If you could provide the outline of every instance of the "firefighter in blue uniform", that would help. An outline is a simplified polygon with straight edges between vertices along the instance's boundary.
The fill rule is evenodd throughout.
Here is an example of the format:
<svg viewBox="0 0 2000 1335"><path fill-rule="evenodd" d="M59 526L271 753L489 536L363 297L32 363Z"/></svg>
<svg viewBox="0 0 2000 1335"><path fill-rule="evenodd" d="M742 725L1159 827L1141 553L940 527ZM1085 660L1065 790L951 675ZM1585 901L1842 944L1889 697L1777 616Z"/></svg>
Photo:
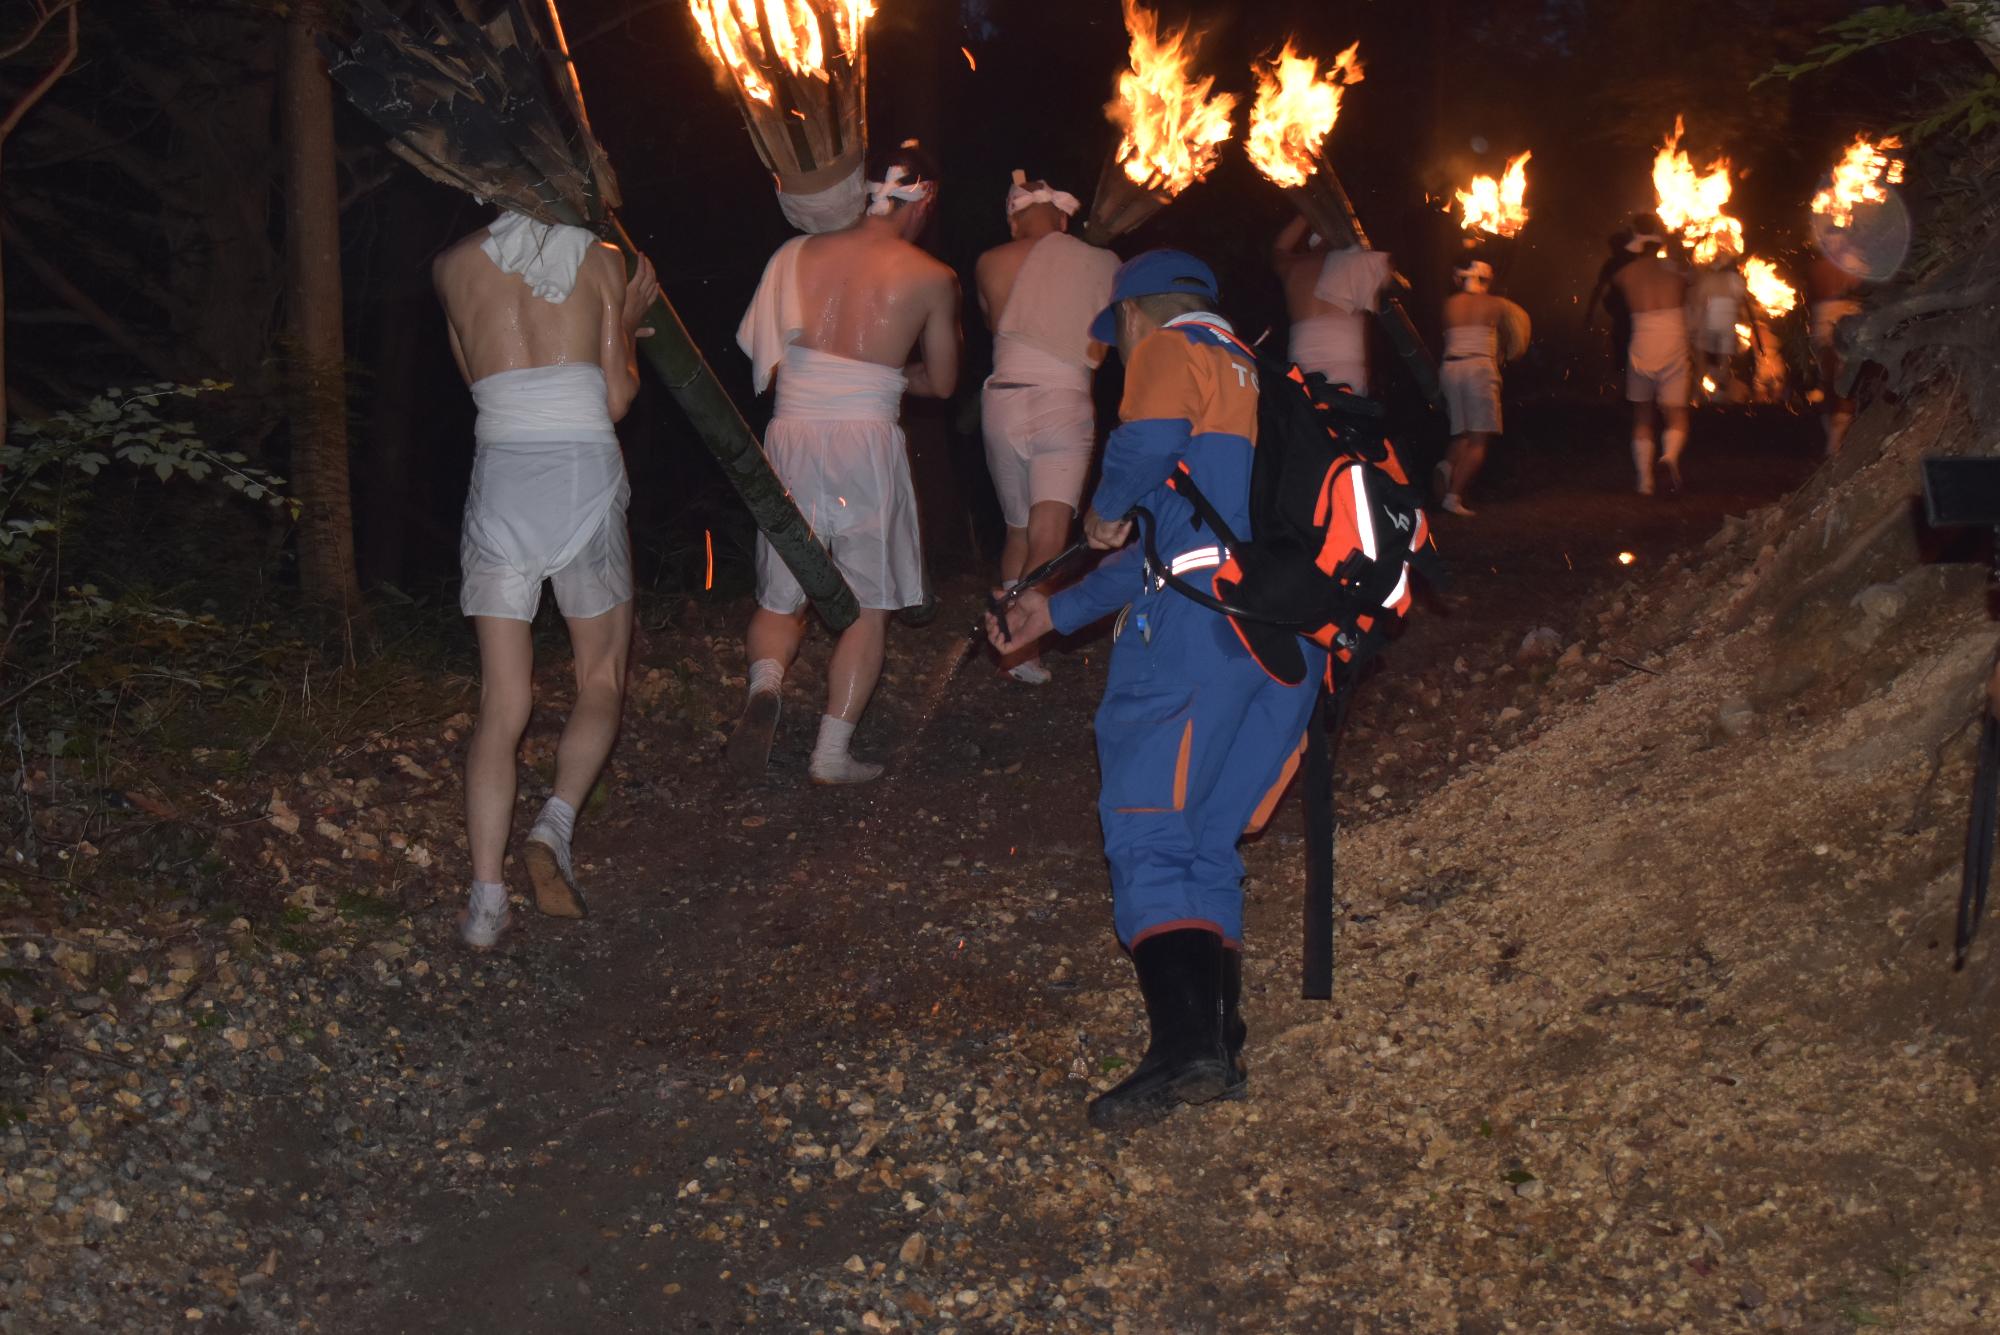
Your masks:
<svg viewBox="0 0 2000 1335"><path fill-rule="evenodd" d="M1151 1030L1149 1048L1131 1076L1090 1105L1092 1124L1115 1130L1150 1121L1180 1103L1200 1103L1242 1091L1240 999L1243 901L1240 837L1261 827L1296 766L1325 666L1323 652L1306 643L1307 673L1300 685L1286 686L1265 673L1223 616L1162 585L1133 534L1135 512L1151 514L1154 555L1170 572L1205 588L1227 554L1168 481L1183 467L1235 533L1249 537L1248 492L1259 416L1256 361L1219 314L1215 276L1205 263L1181 251L1157 250L1137 256L1118 270L1111 305L1092 323L1091 337L1118 348L1126 363L1125 395L1083 530L1094 547L1115 552L1082 581L1052 597L1024 592L1004 627L990 616L987 627L996 647L1011 650L1052 630L1067 635L1118 611L1107 689L1094 720L1102 775L1099 807L1119 939L1132 955Z"/></svg>

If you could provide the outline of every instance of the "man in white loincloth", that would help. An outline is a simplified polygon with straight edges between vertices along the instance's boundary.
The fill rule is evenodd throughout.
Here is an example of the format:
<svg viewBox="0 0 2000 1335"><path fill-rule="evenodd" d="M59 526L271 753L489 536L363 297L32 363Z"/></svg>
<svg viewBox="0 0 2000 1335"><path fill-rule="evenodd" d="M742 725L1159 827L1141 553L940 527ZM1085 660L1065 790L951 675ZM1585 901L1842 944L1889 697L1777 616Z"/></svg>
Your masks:
<svg viewBox="0 0 2000 1335"><path fill-rule="evenodd" d="M981 417L988 464L1007 528L1000 574L1008 586L1061 551L1069 539L1092 456L1096 429L1090 379L1107 351L1088 337L1088 324L1108 302L1119 257L1068 234L1069 221L1080 205L1075 197L1016 171L1005 201L1012 240L985 252L976 263L976 283L981 309L994 333L994 370L981 392ZM1038 686L1051 679L1036 650L1007 667L1013 679Z"/></svg>
<svg viewBox="0 0 2000 1335"><path fill-rule="evenodd" d="M1444 348L1439 381L1447 406L1452 438L1446 458L1437 465L1432 478L1443 510L1467 518L1475 513L1462 502L1483 463L1490 440L1502 431L1500 363L1523 354L1531 337L1528 314L1517 304L1490 292L1494 271L1485 260L1469 259L1453 270L1457 291L1443 306Z"/></svg>
<svg viewBox="0 0 2000 1335"><path fill-rule="evenodd" d="M760 393L776 379L776 410L763 442L771 464L859 600L860 616L840 637L828 666L828 698L810 763L812 781L825 784L861 783L879 776L882 767L852 757L850 739L880 677L889 615L925 599L917 503L898 415L904 392L943 398L954 392L960 359L959 290L955 274L916 245L934 207L938 173L911 140L869 161L867 210L855 224L838 232L795 238L773 254L738 332ZM726 751L732 767L748 778L764 772L778 720L783 677L796 657L805 626L806 594L769 543L760 537L757 558L758 608L747 631L748 699Z"/></svg>
<svg viewBox="0 0 2000 1335"><path fill-rule="evenodd" d="M518 750L533 704L531 624L546 580L551 582L572 643L578 695L559 742L555 787L527 836L524 856L540 911L558 916L583 916L570 855L573 824L617 737L633 621L626 473L613 424L623 417L637 390L635 339L652 333L639 323L660 292L650 264L642 257L628 280L620 252L582 228L542 223L505 211L494 223L447 248L433 264L434 283L445 308L452 351L475 399L477 448L463 522L461 608L473 622L480 650L481 699L466 761L466 814L474 885L459 927L464 941L480 948L494 945L510 920L502 869L516 795Z"/></svg>
<svg viewBox="0 0 2000 1335"><path fill-rule="evenodd" d="M1303 218L1296 218L1277 236L1272 253L1273 266L1283 285L1290 323L1289 358L1305 371L1322 373L1331 384L1343 384L1362 396L1370 393L1369 322L1393 276L1390 254L1361 247L1328 248Z"/></svg>
<svg viewBox="0 0 2000 1335"><path fill-rule="evenodd" d="M1744 344L1737 330L1750 324L1749 294L1741 255L1725 251L1695 272L1689 287L1688 312L1700 358L1701 387L1707 399L1727 399L1732 384L1734 359Z"/></svg>
<svg viewBox="0 0 2000 1335"><path fill-rule="evenodd" d="M1632 449L1638 494L1651 496L1655 489L1655 455L1666 470L1670 486L1677 491L1681 483L1680 459L1688 438L1692 368L1685 308L1688 282L1684 268L1662 257L1666 230L1655 216L1642 215L1635 219L1629 249L1638 257L1618 270L1611 282L1631 310L1632 330L1627 356L1626 397L1633 407ZM1653 408L1657 405L1665 430L1656 437Z"/></svg>

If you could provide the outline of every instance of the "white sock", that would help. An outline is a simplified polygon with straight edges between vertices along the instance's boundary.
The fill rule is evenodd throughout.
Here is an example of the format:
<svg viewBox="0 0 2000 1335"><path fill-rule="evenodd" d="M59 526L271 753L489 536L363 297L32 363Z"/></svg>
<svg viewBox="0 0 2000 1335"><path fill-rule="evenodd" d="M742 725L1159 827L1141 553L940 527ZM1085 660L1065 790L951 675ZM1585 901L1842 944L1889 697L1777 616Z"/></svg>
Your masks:
<svg viewBox="0 0 2000 1335"><path fill-rule="evenodd" d="M562 847L567 848L572 841L576 810L559 796L552 795L546 802L534 824L532 832L556 835Z"/></svg>
<svg viewBox="0 0 2000 1335"><path fill-rule="evenodd" d="M763 692L778 692L781 688L785 671L784 667L778 659L764 658L750 664L748 675L748 693L752 695Z"/></svg>
<svg viewBox="0 0 2000 1335"><path fill-rule="evenodd" d="M822 783L845 783L864 782L879 776L882 766L857 760L848 751L856 724L823 714L818 735L809 766L810 777Z"/></svg>
<svg viewBox="0 0 2000 1335"><path fill-rule="evenodd" d="M1638 491L1642 494L1651 494L1653 486L1654 441L1649 437L1635 436L1631 440L1631 448L1638 479Z"/></svg>
<svg viewBox="0 0 2000 1335"><path fill-rule="evenodd" d="M474 913L493 915L504 911L507 906L507 892L504 884L474 880L472 884L470 904Z"/></svg>

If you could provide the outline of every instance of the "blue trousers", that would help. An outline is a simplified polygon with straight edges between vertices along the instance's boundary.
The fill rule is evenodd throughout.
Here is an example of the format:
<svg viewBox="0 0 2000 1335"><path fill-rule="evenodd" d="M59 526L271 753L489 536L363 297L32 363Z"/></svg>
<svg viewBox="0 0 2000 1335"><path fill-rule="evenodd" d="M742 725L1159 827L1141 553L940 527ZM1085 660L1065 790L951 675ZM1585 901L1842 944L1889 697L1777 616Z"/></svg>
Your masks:
<svg viewBox="0 0 2000 1335"><path fill-rule="evenodd" d="M1243 865L1236 845L1248 829L1261 826L1297 765L1324 664L1323 656L1308 648L1308 678L1293 688L1274 681L1256 664L1223 617L1168 589L1139 598L1122 618L1113 647L1107 689L1094 720L1102 778L1099 811L1112 882L1116 933L1128 948L1156 932L1185 928L1212 929L1233 945L1243 938Z"/></svg>

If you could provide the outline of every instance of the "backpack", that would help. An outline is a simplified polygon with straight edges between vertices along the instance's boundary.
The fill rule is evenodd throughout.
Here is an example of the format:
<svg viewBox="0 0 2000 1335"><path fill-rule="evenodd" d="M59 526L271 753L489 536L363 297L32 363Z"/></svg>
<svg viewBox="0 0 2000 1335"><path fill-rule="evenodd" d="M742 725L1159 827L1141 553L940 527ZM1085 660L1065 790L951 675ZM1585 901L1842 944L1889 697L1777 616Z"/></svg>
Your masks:
<svg viewBox="0 0 2000 1335"><path fill-rule="evenodd" d="M1353 680L1412 606L1411 571L1442 582L1421 501L1384 430L1381 404L1256 353L1224 330L1205 325L1256 360L1260 386L1258 431L1249 494L1250 538L1235 534L1196 485L1184 462L1169 482L1230 553L1203 590L1169 571L1153 548L1150 527L1141 531L1154 578L1227 617L1239 638L1266 673L1289 686L1305 680L1302 638L1329 650L1327 685Z"/></svg>

